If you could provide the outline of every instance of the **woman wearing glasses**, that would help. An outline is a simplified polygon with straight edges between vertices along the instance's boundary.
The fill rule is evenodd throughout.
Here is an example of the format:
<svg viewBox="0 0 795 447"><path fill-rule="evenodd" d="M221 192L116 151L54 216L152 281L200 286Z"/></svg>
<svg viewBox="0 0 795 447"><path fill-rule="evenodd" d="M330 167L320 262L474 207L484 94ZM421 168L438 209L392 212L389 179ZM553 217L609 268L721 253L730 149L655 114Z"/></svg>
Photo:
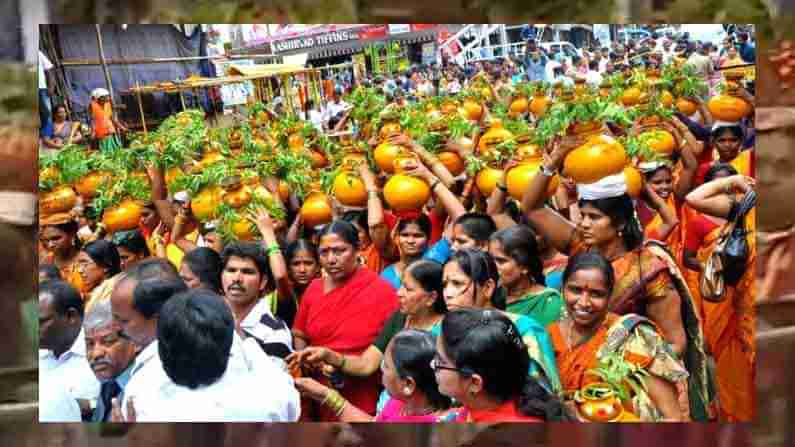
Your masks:
<svg viewBox="0 0 795 447"><path fill-rule="evenodd" d="M76 260L77 269L85 289L84 299L86 303L86 310L90 309L96 302L110 298L111 293L121 271L121 262L117 248L113 243L105 240L99 240L87 244L79 253Z"/></svg>
<svg viewBox="0 0 795 447"><path fill-rule="evenodd" d="M492 256L487 252L471 249L463 249L455 252L444 267L443 278L443 294L448 311L471 308L488 309L495 309L495 313L503 315L514 324L529 356L532 360L528 365L528 371L533 379L543 384L549 391L556 392L560 390L560 382L550 338L546 330L532 317L505 312L505 300L495 300L499 275L496 264ZM432 328L431 332L437 335L440 328Z"/></svg>
<svg viewBox="0 0 795 447"><path fill-rule="evenodd" d="M517 327L505 314L496 310L460 309L448 312L442 323L442 331L436 342L436 355L431 363L441 393L454 399L464 407L452 413L449 419L459 422L534 422L571 420L558 398L527 373L531 359Z"/></svg>

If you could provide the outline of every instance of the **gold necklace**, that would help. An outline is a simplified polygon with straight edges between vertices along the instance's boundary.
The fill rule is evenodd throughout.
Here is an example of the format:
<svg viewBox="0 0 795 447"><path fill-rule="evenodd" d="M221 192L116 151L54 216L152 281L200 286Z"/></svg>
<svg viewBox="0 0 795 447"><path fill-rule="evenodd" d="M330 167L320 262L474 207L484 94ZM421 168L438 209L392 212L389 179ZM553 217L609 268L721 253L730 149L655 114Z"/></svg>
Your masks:
<svg viewBox="0 0 795 447"><path fill-rule="evenodd" d="M579 343L575 346L573 341L574 327L574 323L573 319L568 319L568 333L567 342L570 349L580 346L588 341L598 332L601 327L605 323L607 319L605 317L602 322L591 332L581 339Z"/></svg>

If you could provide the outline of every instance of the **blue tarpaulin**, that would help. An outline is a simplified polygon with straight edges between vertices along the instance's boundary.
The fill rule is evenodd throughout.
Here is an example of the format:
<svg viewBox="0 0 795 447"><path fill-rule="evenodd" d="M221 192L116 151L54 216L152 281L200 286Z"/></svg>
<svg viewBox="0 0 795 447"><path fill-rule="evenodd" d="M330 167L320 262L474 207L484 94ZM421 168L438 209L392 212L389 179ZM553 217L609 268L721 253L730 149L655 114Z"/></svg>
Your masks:
<svg viewBox="0 0 795 447"><path fill-rule="evenodd" d="M207 55L207 36L196 26L188 37L172 25L151 25L130 25L125 29L118 25L101 25L101 32L106 60L189 57ZM122 93L135 86L137 81L141 86L155 83L187 78L192 74L206 77L215 75L212 65L206 61L173 62L108 65L117 104L127 103L129 113L137 115L137 110L129 111L130 105L136 103L129 98L122 98ZM54 25L60 59L65 60L76 60L99 59L95 25ZM90 101L90 94L93 89L107 86L101 65L65 67L68 95L77 114L84 116ZM148 112L157 117L162 117L181 109L179 95L156 93L144 100ZM206 96L202 94L202 106L207 110ZM190 92L185 92L187 101L191 101Z"/></svg>

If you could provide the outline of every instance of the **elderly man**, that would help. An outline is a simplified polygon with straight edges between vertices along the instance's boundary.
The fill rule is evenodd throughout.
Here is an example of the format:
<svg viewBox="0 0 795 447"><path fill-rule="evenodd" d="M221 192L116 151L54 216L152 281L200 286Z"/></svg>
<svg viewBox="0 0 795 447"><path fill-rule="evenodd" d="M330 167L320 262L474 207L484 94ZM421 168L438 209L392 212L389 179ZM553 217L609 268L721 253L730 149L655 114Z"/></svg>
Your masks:
<svg viewBox="0 0 795 447"><path fill-rule="evenodd" d="M87 360L84 336L82 332L83 312L83 302L78 292L68 283L56 280L43 282L39 287L39 333L40 341L39 362L39 381L56 383L65 388L79 404L84 417L90 416L92 410L90 402L99 395L100 385L91 369Z"/></svg>
<svg viewBox="0 0 795 447"><path fill-rule="evenodd" d="M128 339L122 336L119 327L113 320L110 301L105 300L92 307L85 316L83 325L87 357L95 376L101 383L101 389L91 421L96 422L109 422L112 405L111 399L123 394L124 389L128 382L137 351L136 346Z"/></svg>

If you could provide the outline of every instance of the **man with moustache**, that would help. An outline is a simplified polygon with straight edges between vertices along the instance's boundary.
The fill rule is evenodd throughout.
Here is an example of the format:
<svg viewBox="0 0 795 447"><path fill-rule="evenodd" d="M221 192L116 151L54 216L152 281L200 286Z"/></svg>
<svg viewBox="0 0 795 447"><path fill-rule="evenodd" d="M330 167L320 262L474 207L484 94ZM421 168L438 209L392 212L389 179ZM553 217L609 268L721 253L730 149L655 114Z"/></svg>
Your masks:
<svg viewBox="0 0 795 447"><path fill-rule="evenodd" d="M101 383L101 388L91 422L110 422L111 404L111 399L117 398L124 393L124 389L129 381L137 350L136 346L128 339L122 336L119 326L113 320L110 301L102 301L91 308L84 319L83 327L85 336L87 358L96 377Z"/></svg>
<svg viewBox="0 0 795 447"><path fill-rule="evenodd" d="M262 248L257 243L239 242L227 246L222 253L222 271L221 280L226 302L233 314L238 332L244 338L254 338L267 355L283 359L292 352L292 335L286 323L272 313L271 306L277 298L275 292L270 299L262 298L266 290L275 286L267 258Z"/></svg>

